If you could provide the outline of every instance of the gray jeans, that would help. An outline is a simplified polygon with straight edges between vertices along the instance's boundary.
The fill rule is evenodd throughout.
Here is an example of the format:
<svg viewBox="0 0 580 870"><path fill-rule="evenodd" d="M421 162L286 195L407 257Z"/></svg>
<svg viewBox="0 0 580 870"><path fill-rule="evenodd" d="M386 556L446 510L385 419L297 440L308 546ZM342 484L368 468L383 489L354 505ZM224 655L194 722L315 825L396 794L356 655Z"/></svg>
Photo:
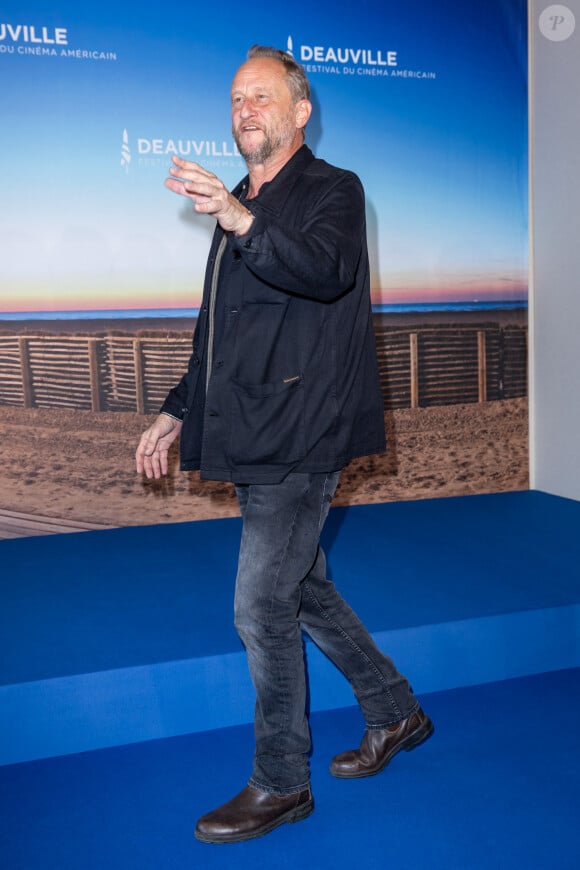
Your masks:
<svg viewBox="0 0 580 870"><path fill-rule="evenodd" d="M280 484L236 486L243 522L235 599L235 626L246 648L250 672L256 692L255 727L256 751L250 784L263 791L282 794L296 793L308 787L310 736L306 712L306 676L301 628L307 633L349 680L363 713L368 728L381 729L408 717L419 706L406 679L397 671L392 661L379 650L362 623L326 577L326 558L318 542L339 478L339 472L314 474L292 473Z"/></svg>

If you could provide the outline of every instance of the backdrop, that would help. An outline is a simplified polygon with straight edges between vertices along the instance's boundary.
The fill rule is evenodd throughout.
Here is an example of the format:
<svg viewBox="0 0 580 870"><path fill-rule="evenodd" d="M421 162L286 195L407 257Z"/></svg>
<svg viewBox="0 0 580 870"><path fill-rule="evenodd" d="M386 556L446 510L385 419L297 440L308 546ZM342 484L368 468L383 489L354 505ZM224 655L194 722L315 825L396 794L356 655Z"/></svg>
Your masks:
<svg viewBox="0 0 580 870"><path fill-rule="evenodd" d="M527 253L527 7L525 0L449 0L364 0L347 4L295 2L289 12L257 0L249 12L228 0L213 5L176 1L166 8L114 3L31 2L5 3L0 24L1 191L0 420L11 452L2 455L4 511L116 524L215 515L234 509L228 489L205 488L201 513L194 501L204 486L190 477L155 491L130 475L135 437L183 367L200 293L213 223L162 186L173 153L196 160L233 186L246 171L231 136L228 95L232 75L253 42L287 49L304 64L313 88L314 113L306 139L318 156L358 172L366 189L374 309L386 407L391 413L391 451L384 467L366 463L344 499L358 501L526 486L527 465L525 438ZM421 485L412 469L421 471L420 433L448 430L447 406L461 406L463 427L441 438L445 454L425 459L433 476ZM489 440L474 446L483 426Z"/></svg>

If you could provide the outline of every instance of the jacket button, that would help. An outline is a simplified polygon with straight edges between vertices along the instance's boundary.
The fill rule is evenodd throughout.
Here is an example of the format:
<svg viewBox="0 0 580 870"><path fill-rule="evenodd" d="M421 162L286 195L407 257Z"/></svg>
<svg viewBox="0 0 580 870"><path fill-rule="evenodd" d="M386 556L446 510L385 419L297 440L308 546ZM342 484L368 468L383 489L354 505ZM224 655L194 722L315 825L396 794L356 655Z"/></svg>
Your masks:
<svg viewBox="0 0 580 870"><path fill-rule="evenodd" d="M244 247L247 249L251 247L252 243L252 241L250 240L248 240L244 242Z"/></svg>

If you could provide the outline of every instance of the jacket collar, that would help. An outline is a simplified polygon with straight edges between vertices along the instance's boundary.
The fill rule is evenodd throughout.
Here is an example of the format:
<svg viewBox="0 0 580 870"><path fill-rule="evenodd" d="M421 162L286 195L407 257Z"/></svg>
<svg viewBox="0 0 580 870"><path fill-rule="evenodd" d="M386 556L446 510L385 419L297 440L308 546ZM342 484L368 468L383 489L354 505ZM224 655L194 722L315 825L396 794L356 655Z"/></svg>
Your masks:
<svg viewBox="0 0 580 870"><path fill-rule="evenodd" d="M277 214L281 213L295 183L298 177L315 158L308 146L303 145L279 171L272 180L263 184L257 197L249 202L254 202L264 209ZM234 189L233 194L239 197L243 195L249 184L249 176L246 176Z"/></svg>

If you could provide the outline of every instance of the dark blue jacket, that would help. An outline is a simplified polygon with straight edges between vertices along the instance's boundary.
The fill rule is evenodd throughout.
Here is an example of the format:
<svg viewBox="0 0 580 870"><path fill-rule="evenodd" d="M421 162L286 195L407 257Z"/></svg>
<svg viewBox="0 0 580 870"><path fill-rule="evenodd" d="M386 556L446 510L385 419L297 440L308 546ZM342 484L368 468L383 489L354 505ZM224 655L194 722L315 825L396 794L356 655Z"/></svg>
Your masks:
<svg viewBox="0 0 580 870"><path fill-rule="evenodd" d="M279 483L290 471L313 472L339 470L355 457L384 450L384 419L372 323L363 187L356 175L315 158L304 145L255 198L245 203L255 216L250 232L239 239L228 233L221 265L228 277L219 284L219 317L217 334L212 309L212 278L223 231L217 227L209 256L202 303L193 339L193 350L187 374L168 396L161 410L184 421L181 436L181 469L200 469L203 478L241 483ZM248 179L243 180L233 193L242 197ZM205 368L209 359L210 376L207 388Z"/></svg>

